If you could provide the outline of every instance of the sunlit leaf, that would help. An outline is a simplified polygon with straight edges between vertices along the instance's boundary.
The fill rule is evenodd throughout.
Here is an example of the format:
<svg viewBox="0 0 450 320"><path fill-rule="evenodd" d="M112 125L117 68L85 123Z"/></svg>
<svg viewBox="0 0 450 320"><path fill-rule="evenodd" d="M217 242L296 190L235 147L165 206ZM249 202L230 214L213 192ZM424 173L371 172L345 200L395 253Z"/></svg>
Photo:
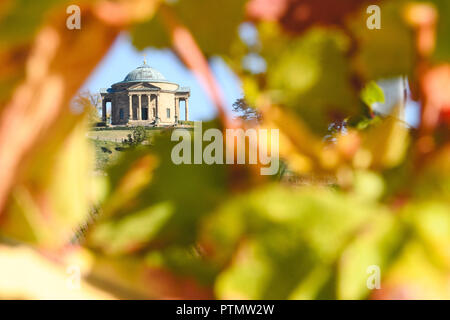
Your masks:
<svg viewBox="0 0 450 320"><path fill-rule="evenodd" d="M399 164L405 156L409 143L409 129L405 123L399 119L401 108L397 106L392 115L368 128L363 134L362 150L370 152L368 162L373 168L388 167L393 167Z"/></svg>
<svg viewBox="0 0 450 320"><path fill-rule="evenodd" d="M263 50L262 55L268 63L267 74L268 79L267 88L269 94L275 103L284 105L293 110L304 119L308 126L320 133L324 133L331 122L359 113L358 99L350 83L350 69L345 55L349 47L348 39L341 32L322 29L315 29L308 32L302 37L297 39L290 39L276 31L273 26L261 28L261 36L263 44L267 43ZM285 50L279 50L280 45Z"/></svg>
<svg viewBox="0 0 450 320"><path fill-rule="evenodd" d="M385 98L383 90L378 85L375 81L371 81L364 87L361 93L361 98L365 103L368 107L372 107L374 103L383 103L385 102Z"/></svg>

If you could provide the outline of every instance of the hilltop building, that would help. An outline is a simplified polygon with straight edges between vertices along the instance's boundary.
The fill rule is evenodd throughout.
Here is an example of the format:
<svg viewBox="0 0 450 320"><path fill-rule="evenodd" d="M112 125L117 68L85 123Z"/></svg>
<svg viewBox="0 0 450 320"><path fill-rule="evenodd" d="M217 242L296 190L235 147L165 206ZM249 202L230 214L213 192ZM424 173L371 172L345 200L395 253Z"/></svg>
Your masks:
<svg viewBox="0 0 450 320"><path fill-rule="evenodd" d="M186 87L180 87L178 84L168 81L160 72L149 66L148 66L144 60L144 64L133 70L127 75L123 81L113 84L110 88L101 90L102 106L102 121L106 123L107 111L106 113L107 103L111 103L111 125L124 125L135 126L139 125L156 126L166 126L177 125L180 120L188 121L190 89ZM180 104L184 102L185 113L184 119L180 119Z"/></svg>

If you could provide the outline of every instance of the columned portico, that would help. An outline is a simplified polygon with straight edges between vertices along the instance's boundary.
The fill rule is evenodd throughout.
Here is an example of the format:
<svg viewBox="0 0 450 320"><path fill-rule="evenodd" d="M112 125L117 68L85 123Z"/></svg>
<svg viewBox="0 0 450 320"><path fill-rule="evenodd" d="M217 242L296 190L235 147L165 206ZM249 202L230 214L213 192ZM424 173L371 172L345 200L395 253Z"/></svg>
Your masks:
<svg viewBox="0 0 450 320"><path fill-rule="evenodd" d="M123 81L113 84L109 89L102 89L101 93L102 99L102 121L106 123L107 117L107 110L106 106L107 102L111 102L111 125L125 125L134 126L138 125L161 126L172 126L178 124L180 119L180 100L185 102L185 119L188 120L188 99L190 95L190 89L181 87L177 84L166 80L162 74L145 64L130 72Z"/></svg>
<svg viewBox="0 0 450 320"><path fill-rule="evenodd" d="M184 95L177 98L175 98L175 121L177 122L182 120L187 121L189 121L189 117L188 115L189 111L188 100L188 96L187 96ZM180 119L180 102L183 101L185 102L185 119Z"/></svg>
<svg viewBox="0 0 450 320"><path fill-rule="evenodd" d="M175 121L177 124L180 119L179 118L179 99L175 98Z"/></svg>
<svg viewBox="0 0 450 320"><path fill-rule="evenodd" d="M148 101L147 104L147 118L148 120L152 120L152 111L151 98L151 94L146 94L147 100Z"/></svg>
<svg viewBox="0 0 450 320"><path fill-rule="evenodd" d="M107 117L106 112L107 114L106 109L106 102L108 102L104 99L102 99L102 121L106 123Z"/></svg>
<svg viewBox="0 0 450 320"><path fill-rule="evenodd" d="M155 123L158 125L160 121L159 106L159 95L156 95L155 100L156 98L155 103Z"/></svg>
<svg viewBox="0 0 450 320"><path fill-rule="evenodd" d="M142 119L142 107L141 94L138 94L138 104L137 119L140 120Z"/></svg>
<svg viewBox="0 0 450 320"><path fill-rule="evenodd" d="M128 94L129 98L129 111L128 115L129 115L128 119L129 121L133 120L132 105L132 95L130 94Z"/></svg>

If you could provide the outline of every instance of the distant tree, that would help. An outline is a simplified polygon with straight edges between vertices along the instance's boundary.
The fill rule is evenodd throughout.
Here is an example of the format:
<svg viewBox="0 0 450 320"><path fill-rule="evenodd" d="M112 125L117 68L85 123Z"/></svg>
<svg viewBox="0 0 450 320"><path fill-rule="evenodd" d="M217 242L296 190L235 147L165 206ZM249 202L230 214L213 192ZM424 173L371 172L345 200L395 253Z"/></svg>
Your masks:
<svg viewBox="0 0 450 320"><path fill-rule="evenodd" d="M94 125L101 121L98 111L97 106L101 103L101 98L99 94L92 93L88 90L84 91L81 91L76 95L72 101L72 108L78 111L86 111L88 115L88 120L90 125Z"/></svg>
<svg viewBox="0 0 450 320"><path fill-rule="evenodd" d="M147 139L147 133L144 127L140 126L137 126L133 131L133 139L137 145L143 142Z"/></svg>
<svg viewBox="0 0 450 320"><path fill-rule="evenodd" d="M132 133L127 135L127 139L123 139L123 143L130 146L135 146L140 144L147 140L148 137L147 132L144 127L140 126L136 127L135 127Z"/></svg>
<svg viewBox="0 0 450 320"><path fill-rule="evenodd" d="M92 93L91 91L87 90L86 93L91 103L96 109L96 110L100 110L98 109L101 108L101 95L98 93Z"/></svg>
<svg viewBox="0 0 450 320"><path fill-rule="evenodd" d="M245 99L241 98L239 99L238 99L233 103L232 107L233 112L237 113L239 118L245 121L254 121L259 122L261 119L261 115L257 110L250 106L246 103Z"/></svg>

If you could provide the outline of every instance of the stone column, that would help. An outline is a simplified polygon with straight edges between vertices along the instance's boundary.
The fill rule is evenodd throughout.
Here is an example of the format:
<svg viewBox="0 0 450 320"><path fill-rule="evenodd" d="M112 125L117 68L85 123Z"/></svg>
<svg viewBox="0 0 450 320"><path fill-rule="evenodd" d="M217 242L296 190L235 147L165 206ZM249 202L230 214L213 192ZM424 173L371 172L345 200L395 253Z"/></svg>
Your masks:
<svg viewBox="0 0 450 320"><path fill-rule="evenodd" d="M139 100L138 107L138 117L137 115L138 120L141 120L142 116L142 109L141 98L141 94L138 94L138 102Z"/></svg>
<svg viewBox="0 0 450 320"><path fill-rule="evenodd" d="M132 109L132 96L133 95L129 94L129 115L128 119L129 121L133 120Z"/></svg>
<svg viewBox="0 0 450 320"><path fill-rule="evenodd" d="M159 94L156 95L155 105L156 113L155 117L155 121L156 125L158 125L160 120L159 113Z"/></svg>
<svg viewBox="0 0 450 320"><path fill-rule="evenodd" d="M111 99L110 110L110 122L111 124L115 124L116 122L116 116L117 110L115 108L115 98L113 97L112 101Z"/></svg>
<svg viewBox="0 0 450 320"><path fill-rule="evenodd" d="M188 104L188 100L186 97L185 102L185 117L186 121L189 121L188 113L189 111Z"/></svg>
<svg viewBox="0 0 450 320"><path fill-rule="evenodd" d="M106 102L103 98L102 103L102 121L106 123Z"/></svg>
<svg viewBox="0 0 450 320"><path fill-rule="evenodd" d="M148 102L147 105L147 120L150 121L151 121L152 110L151 101L151 94L147 94L147 96L146 94Z"/></svg>
<svg viewBox="0 0 450 320"><path fill-rule="evenodd" d="M180 102L179 98L175 98L175 124L177 124L179 119L179 102Z"/></svg>

